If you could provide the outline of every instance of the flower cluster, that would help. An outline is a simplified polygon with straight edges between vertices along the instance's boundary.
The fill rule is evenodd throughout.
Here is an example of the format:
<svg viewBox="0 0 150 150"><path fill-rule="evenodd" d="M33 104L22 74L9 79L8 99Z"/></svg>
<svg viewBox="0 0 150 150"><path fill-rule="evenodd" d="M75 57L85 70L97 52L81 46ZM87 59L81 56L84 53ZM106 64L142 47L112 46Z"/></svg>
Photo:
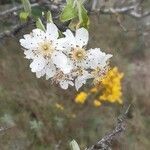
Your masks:
<svg viewBox="0 0 150 150"><path fill-rule="evenodd" d="M110 54L106 54L98 48L86 50L86 46L88 42L89 36L88 31L84 28L80 28L75 31L75 35L74 33L68 29L63 33L64 37L59 38L59 34L58 29L54 23L47 23L46 32L39 29L35 29L29 34L24 35L24 39L20 39L20 43L24 50L25 57L31 60L30 68L32 72L36 73L37 78L44 76L46 76L46 79L50 79L54 82L59 84L63 89L67 89L69 85L74 86L78 90L82 85L86 83L87 79L91 79L93 78L96 83L101 76L106 72L109 58L113 56Z"/></svg>
<svg viewBox="0 0 150 150"><path fill-rule="evenodd" d="M121 73L119 72L117 67L114 67L114 68L110 70L107 74L107 76L105 76L102 80L102 84L104 88L104 89L101 96L100 95L99 99L104 101L108 101L112 103L117 102L121 104L122 104L122 98L121 100L122 94L122 90L121 81L123 77L123 73Z"/></svg>
<svg viewBox="0 0 150 150"><path fill-rule="evenodd" d="M81 91L83 92L78 93L75 99L76 104L77 103L83 104L87 101L88 97L89 99L94 99L93 104L96 107L102 106L101 105L103 101L113 103L118 102L116 103L122 104L122 90L121 81L123 77L123 73L121 73L119 72L117 67L115 67L111 69L106 73L106 75L99 79L99 83L98 83L92 88L89 91L85 92Z"/></svg>
<svg viewBox="0 0 150 150"><path fill-rule="evenodd" d="M77 103L84 104L88 96L89 95L85 92L81 92L76 96L75 101Z"/></svg>

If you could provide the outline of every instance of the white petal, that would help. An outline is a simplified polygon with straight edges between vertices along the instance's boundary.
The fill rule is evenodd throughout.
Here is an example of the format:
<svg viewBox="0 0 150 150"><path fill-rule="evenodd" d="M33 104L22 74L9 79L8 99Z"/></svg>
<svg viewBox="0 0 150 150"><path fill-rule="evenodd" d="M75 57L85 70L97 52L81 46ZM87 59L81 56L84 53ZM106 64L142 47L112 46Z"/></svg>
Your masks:
<svg viewBox="0 0 150 150"><path fill-rule="evenodd" d="M99 50L101 49L97 48L94 48L96 49L90 49L87 54L87 58L86 63L87 64L86 67L89 68L96 68L98 66L103 67L101 66L105 66L108 59L112 57L112 55L111 54L107 54Z"/></svg>
<svg viewBox="0 0 150 150"><path fill-rule="evenodd" d="M39 29L35 29L33 30L32 31L32 35L33 37L38 39L39 40L44 40L46 37L46 33L43 31Z"/></svg>
<svg viewBox="0 0 150 150"><path fill-rule="evenodd" d="M22 36L26 39L31 39L32 38L31 34L26 34Z"/></svg>
<svg viewBox="0 0 150 150"><path fill-rule="evenodd" d="M84 82L83 79L81 83L80 79L76 78L78 79L75 79L75 87L78 92L79 88L81 88L84 83L85 85L85 80Z"/></svg>
<svg viewBox="0 0 150 150"><path fill-rule="evenodd" d="M36 72L40 71L45 67L46 63L45 59L43 57L39 56L40 57L36 57L30 65L31 70L32 72Z"/></svg>
<svg viewBox="0 0 150 150"><path fill-rule="evenodd" d="M56 66L55 68L54 64L50 63L46 66L46 79L48 79L54 76L56 72Z"/></svg>
<svg viewBox="0 0 150 150"><path fill-rule="evenodd" d="M60 83L59 83L62 89L68 89L69 83L68 85L68 81L67 83L64 79L64 81L60 81Z"/></svg>
<svg viewBox="0 0 150 150"><path fill-rule="evenodd" d="M80 46L78 47L82 47L86 45L87 45L89 37L89 35L88 31L84 28L79 28L81 29L76 30L76 34L75 37L76 41L76 45Z"/></svg>
<svg viewBox="0 0 150 150"><path fill-rule="evenodd" d="M87 79L93 78L92 77L86 70L82 76L78 76L75 80L75 86L76 90L77 90L82 87L83 84L86 84Z"/></svg>
<svg viewBox="0 0 150 150"><path fill-rule="evenodd" d="M71 45L69 41L71 41L67 39L69 38L61 38L57 40L56 50L57 49L62 51L66 54L68 54L71 50Z"/></svg>
<svg viewBox="0 0 150 150"><path fill-rule="evenodd" d="M59 35L57 26L53 23L47 23L47 28L46 33L50 38L50 39L54 40L58 38Z"/></svg>
<svg viewBox="0 0 150 150"><path fill-rule="evenodd" d="M36 77L39 78L45 75L45 68L40 71L36 72Z"/></svg>
<svg viewBox="0 0 150 150"><path fill-rule="evenodd" d="M61 52L56 51L56 52L53 53L52 58L53 63L60 69L62 69L60 70L64 72L62 73L66 73L64 74L71 72L69 71L73 68L72 67L68 62L67 56Z"/></svg>
<svg viewBox="0 0 150 150"><path fill-rule="evenodd" d="M76 42L75 37L72 32L68 29L67 28L66 32L64 32L65 37L68 41L68 45L72 46L70 47L75 47L76 46Z"/></svg>
<svg viewBox="0 0 150 150"><path fill-rule="evenodd" d="M19 41L21 45L22 46L26 49L36 49L34 48L38 47L38 40L31 38L27 39L20 39L20 41Z"/></svg>
<svg viewBox="0 0 150 150"><path fill-rule="evenodd" d="M24 54L26 55L25 58L30 59L34 59L35 56L32 50L24 50Z"/></svg>
<svg viewBox="0 0 150 150"><path fill-rule="evenodd" d="M102 60L99 60L99 67L103 68L104 67L107 65L108 58L109 59L114 55L108 54L106 56L105 54L105 58L104 56Z"/></svg>
<svg viewBox="0 0 150 150"><path fill-rule="evenodd" d="M96 48L94 49L90 49L87 54L87 58L86 62L87 60L87 65L92 68L97 66L98 62L98 60L103 58L105 55L105 53L103 53L99 50L101 49Z"/></svg>
<svg viewBox="0 0 150 150"><path fill-rule="evenodd" d="M61 82L59 83L62 89L68 89L69 84L70 85L73 86L75 84L71 81L67 80L61 80L63 81L59 81Z"/></svg>
<svg viewBox="0 0 150 150"><path fill-rule="evenodd" d="M63 33L67 38L74 39L74 36L72 32L70 32L72 31L68 29L64 32Z"/></svg>
<svg viewBox="0 0 150 150"><path fill-rule="evenodd" d="M68 84L72 86L74 86L74 83L72 81L68 81Z"/></svg>

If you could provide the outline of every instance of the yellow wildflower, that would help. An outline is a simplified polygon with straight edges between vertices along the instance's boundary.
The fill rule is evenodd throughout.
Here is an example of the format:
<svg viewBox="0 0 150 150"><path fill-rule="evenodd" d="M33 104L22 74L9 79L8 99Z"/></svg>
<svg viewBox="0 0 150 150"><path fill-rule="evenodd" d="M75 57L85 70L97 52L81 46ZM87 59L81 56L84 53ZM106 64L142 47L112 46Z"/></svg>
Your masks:
<svg viewBox="0 0 150 150"><path fill-rule="evenodd" d="M64 108L61 104L57 103L55 103L55 106L57 109L64 110Z"/></svg>
<svg viewBox="0 0 150 150"><path fill-rule="evenodd" d="M102 105L102 103L98 100L94 100L94 102L93 103L95 107L98 107Z"/></svg>
<svg viewBox="0 0 150 150"><path fill-rule="evenodd" d="M76 104L77 103L84 104L87 98L89 95L92 100L94 99L96 100L92 101L93 105L96 107L98 107L102 105L102 101L106 101L112 103L119 102L117 103L122 104L123 102L121 98L122 98L122 89L121 82L124 74L119 72L117 67L115 67L106 71L108 72L102 76L99 76L99 79L96 80L94 87L88 90L90 91L83 92L83 91L78 94L75 99Z"/></svg>
<svg viewBox="0 0 150 150"><path fill-rule="evenodd" d="M93 93L97 93L98 92L98 88L94 87L90 89L90 92Z"/></svg>
<svg viewBox="0 0 150 150"><path fill-rule="evenodd" d="M88 94L84 92L81 92L76 96L75 101L77 103L84 104L87 98Z"/></svg>
<svg viewBox="0 0 150 150"><path fill-rule="evenodd" d="M112 68L112 69L108 71L107 75L103 78L101 82L102 82L102 86L104 87L104 90L102 94L99 98L101 100L108 101L112 103L117 102L121 104L122 102L121 98L122 96L122 92L121 81L123 77L123 73L121 73L119 72L117 67L116 67Z"/></svg>

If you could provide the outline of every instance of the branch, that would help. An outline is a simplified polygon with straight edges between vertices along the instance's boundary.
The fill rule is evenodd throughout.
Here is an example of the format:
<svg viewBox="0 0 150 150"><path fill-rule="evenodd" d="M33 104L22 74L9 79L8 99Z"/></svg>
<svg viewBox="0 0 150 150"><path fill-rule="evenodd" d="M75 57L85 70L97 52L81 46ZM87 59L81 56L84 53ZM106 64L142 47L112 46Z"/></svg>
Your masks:
<svg viewBox="0 0 150 150"><path fill-rule="evenodd" d="M41 1L40 1L36 3L33 3L32 2L31 7L43 6L47 6L51 9L56 11L57 10L59 9L57 8L62 6L63 8L63 2L55 3L51 1L51 2L48 0L43 0ZM0 13L0 19L1 19L7 16L20 10L23 9L23 5L19 5L17 6L16 6L7 10L4 11Z"/></svg>
<svg viewBox="0 0 150 150"><path fill-rule="evenodd" d="M7 30L1 33L0 34L0 40L4 38L5 37L11 36L15 36L18 32L30 24L34 24L34 21L30 19L30 20L27 21L27 22L13 26L10 30Z"/></svg>
<svg viewBox="0 0 150 150"><path fill-rule="evenodd" d="M119 13L126 13L134 9L135 6L127 6L129 7L116 8L112 8L106 9L108 8L100 9L99 12L102 13L106 14Z"/></svg>
<svg viewBox="0 0 150 150"><path fill-rule="evenodd" d="M124 114L123 114L119 117L118 118L116 126L110 133L104 136L101 140L97 142L98 143L94 145L87 149L85 150L111 150L111 147L110 146L112 141L119 135L124 131L125 131L125 122L127 118L127 116L129 112L131 105L127 108L127 109Z"/></svg>
<svg viewBox="0 0 150 150"><path fill-rule="evenodd" d="M143 1L136 2L135 4L129 6L125 6L121 8L112 8L114 7L109 8L105 8L105 6L103 7L99 7L101 8L96 9L97 3L96 5L96 1L94 1L92 7L92 12L99 12L101 14L118 14L116 13L122 14L126 14L130 16L138 19L141 18L145 17L150 15L150 11L146 11L142 13L139 13L139 11L141 8L141 4Z"/></svg>
<svg viewBox="0 0 150 150"><path fill-rule="evenodd" d="M18 5L20 6L16 6L12 8L11 8L0 13L0 17L6 16L10 14L20 10L23 9L23 5ZM32 6L30 7L34 7L39 6L39 3L35 3L30 5Z"/></svg>
<svg viewBox="0 0 150 150"><path fill-rule="evenodd" d="M4 38L5 37L9 36L13 36L17 34L15 33L17 33L22 29L28 25L32 23L34 23L34 22L30 17L29 21L25 22L27 23L18 24L14 26L12 26L9 30L3 31L5 32L0 33L0 40ZM42 5L47 6L51 9L51 10L56 11L60 10L63 5L62 3L59 4L51 2L47 0L43 0L43 1L38 2L40 3L35 3L31 4L31 7L42 6ZM21 5L14 7L10 9L4 11L0 13L0 19L2 19L2 17L8 16L10 14L20 10L23 9L23 6ZM52 17L55 19L59 17L57 16Z"/></svg>
<svg viewBox="0 0 150 150"><path fill-rule="evenodd" d="M142 18L146 17L150 15L150 11L149 11L142 13L141 14L134 11L132 11L132 13L131 11L129 15L135 18Z"/></svg>

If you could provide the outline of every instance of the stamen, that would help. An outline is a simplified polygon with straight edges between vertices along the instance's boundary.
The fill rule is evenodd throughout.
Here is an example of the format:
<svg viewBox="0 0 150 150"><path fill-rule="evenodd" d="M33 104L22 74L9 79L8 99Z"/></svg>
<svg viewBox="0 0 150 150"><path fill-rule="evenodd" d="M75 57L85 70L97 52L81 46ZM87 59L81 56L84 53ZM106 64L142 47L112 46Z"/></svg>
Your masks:
<svg viewBox="0 0 150 150"><path fill-rule="evenodd" d="M72 48L71 51L71 53L69 54L72 60L76 62L80 62L84 60L86 56L86 52L85 49L77 47L76 48Z"/></svg>
<svg viewBox="0 0 150 150"><path fill-rule="evenodd" d="M47 57L50 58L51 56L51 55L55 49L56 48L52 45L52 41L46 41L39 43L39 45L38 49L39 53L41 53L46 59Z"/></svg>

